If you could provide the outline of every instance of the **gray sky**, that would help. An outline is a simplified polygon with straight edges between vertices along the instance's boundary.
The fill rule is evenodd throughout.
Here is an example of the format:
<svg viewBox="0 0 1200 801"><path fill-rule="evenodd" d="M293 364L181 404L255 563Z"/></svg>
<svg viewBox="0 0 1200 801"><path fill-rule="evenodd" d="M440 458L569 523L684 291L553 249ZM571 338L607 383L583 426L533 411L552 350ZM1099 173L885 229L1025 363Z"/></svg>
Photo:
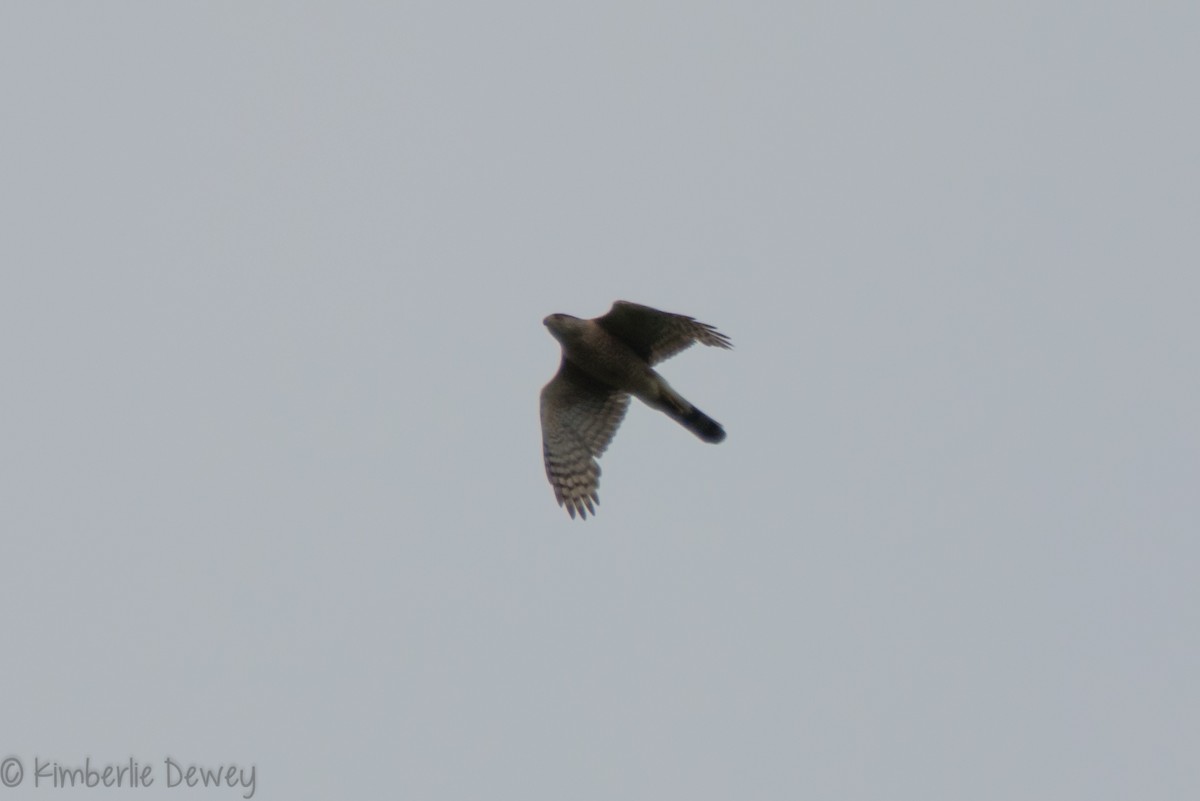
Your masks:
<svg viewBox="0 0 1200 801"><path fill-rule="evenodd" d="M122 798L241 798L240 789L168 790L164 763L256 766L257 798L574 799L1181 799L1200 785L1200 425L1198 421L1200 213L1200 9L1188 3L641 3L6 4L0 14L2 104L0 280L0 621L4 635L0 749L22 760L27 779L3 798L81 797L102 791L31 789L33 761L152 764L158 783ZM559 349L540 322L551 311L595 317L619 297L693 315L730 335L736 350L691 349L661 367L674 386L728 428L727 442L711 447L636 402L604 461L599 517L574 523L556 505L542 469L536 395L556 369Z"/></svg>

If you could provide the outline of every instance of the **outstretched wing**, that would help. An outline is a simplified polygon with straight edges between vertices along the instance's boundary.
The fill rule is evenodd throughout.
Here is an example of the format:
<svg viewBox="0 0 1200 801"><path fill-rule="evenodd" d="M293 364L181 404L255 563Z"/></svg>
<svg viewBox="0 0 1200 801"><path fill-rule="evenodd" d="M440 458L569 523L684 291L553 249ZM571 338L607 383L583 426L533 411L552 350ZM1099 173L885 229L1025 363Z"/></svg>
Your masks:
<svg viewBox="0 0 1200 801"><path fill-rule="evenodd" d="M598 493L600 467L596 460L610 443L629 405L629 395L600 383L564 359L557 374L542 390L540 404L544 457L546 472L560 506L565 506L573 519L578 512L585 520L588 512L595 514L595 504L599 504Z"/></svg>
<svg viewBox="0 0 1200 801"><path fill-rule="evenodd" d="M661 311L650 307L625 301L616 301L609 312L595 320L603 328L623 341L652 366L676 354L697 342L710 346L731 348L731 341L713 326L700 322L689 316Z"/></svg>

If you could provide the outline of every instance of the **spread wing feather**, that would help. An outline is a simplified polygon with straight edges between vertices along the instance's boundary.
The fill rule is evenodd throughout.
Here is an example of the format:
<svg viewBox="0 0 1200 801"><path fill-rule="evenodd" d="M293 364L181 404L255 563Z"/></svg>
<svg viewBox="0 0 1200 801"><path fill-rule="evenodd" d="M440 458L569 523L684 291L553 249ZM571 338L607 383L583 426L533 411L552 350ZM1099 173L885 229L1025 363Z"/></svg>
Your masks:
<svg viewBox="0 0 1200 801"><path fill-rule="evenodd" d="M588 512L595 514L595 504L599 504L598 493L600 466L596 460L609 445L629 405L629 395L599 383L564 358L557 375L542 389L540 405L545 469L560 507L564 505L573 519L577 512L586 520Z"/></svg>
<svg viewBox="0 0 1200 801"><path fill-rule="evenodd" d="M689 316L661 311L650 307L625 301L616 301L608 313L596 319L597 323L609 332L623 341L651 365L659 363L698 342L708 346L731 348L731 341L713 326L700 322Z"/></svg>

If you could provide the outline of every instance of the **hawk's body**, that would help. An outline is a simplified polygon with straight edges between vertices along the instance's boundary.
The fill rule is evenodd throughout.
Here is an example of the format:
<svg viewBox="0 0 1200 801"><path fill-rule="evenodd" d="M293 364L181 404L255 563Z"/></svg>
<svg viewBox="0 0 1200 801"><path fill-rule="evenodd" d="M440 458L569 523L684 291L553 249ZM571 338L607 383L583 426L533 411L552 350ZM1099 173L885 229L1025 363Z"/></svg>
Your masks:
<svg viewBox="0 0 1200 801"><path fill-rule="evenodd" d="M631 395L672 417L705 441L716 443L726 438L722 427L679 395L651 366L698 342L728 349L730 340L713 327L683 315L673 314L619 300L605 316L589 320L554 313L543 321L563 347L561 369L540 393L544 453L547 475L560 505L565 505L571 516L595 514L600 468L596 460L608 446L628 406Z"/></svg>

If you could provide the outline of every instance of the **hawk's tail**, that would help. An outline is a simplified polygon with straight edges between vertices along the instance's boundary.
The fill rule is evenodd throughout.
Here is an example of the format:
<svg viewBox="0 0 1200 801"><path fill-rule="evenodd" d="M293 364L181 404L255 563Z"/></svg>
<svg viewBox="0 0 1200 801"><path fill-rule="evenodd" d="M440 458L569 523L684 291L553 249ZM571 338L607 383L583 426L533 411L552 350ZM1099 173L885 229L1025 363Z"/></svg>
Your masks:
<svg viewBox="0 0 1200 801"><path fill-rule="evenodd" d="M663 395L664 402L662 410L705 442L718 443L726 439L726 432L719 423L691 404L671 389Z"/></svg>

